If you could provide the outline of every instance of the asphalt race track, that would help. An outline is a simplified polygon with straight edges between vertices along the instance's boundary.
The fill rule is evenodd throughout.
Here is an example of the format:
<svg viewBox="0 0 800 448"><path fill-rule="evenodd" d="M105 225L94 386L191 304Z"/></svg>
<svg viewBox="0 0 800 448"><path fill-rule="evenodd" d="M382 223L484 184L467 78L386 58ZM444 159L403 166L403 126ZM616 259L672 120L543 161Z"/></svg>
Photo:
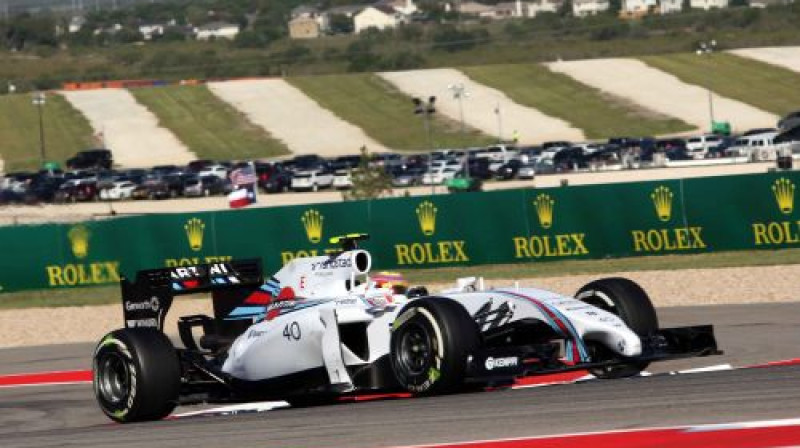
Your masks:
<svg viewBox="0 0 800 448"><path fill-rule="evenodd" d="M671 375L665 374L621 380L596 380L573 384L427 398L383 400L303 409L286 409L229 416L198 417L134 425L113 425L97 408L89 384L0 389L0 444L3 448L67 446L90 447L193 447L209 446L240 447L376 447L448 442L661 426L686 425L800 417L800 366L769 367ZM661 326L714 323L723 356L660 363L648 369L655 373L728 363L738 367L800 357L800 303L783 304L674 308L660 310ZM92 344L0 350L0 374L89 368ZM189 406L177 411L192 411Z"/></svg>

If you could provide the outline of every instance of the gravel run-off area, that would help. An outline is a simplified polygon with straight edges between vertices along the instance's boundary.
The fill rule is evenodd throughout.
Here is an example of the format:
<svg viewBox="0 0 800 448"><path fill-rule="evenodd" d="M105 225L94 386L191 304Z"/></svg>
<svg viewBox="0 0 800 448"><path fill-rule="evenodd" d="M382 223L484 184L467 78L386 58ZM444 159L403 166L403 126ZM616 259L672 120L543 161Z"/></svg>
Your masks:
<svg viewBox="0 0 800 448"><path fill-rule="evenodd" d="M293 154L315 154L325 157L352 154L357 154L363 145L371 152L384 152L389 150L367 135L359 128L345 121L307 96L303 92L281 79L259 79L208 83L209 89L220 98L246 115L251 122L262 127L274 137L284 142Z"/></svg>
<svg viewBox="0 0 800 448"><path fill-rule="evenodd" d="M770 64L783 67L793 71L800 72L800 47L761 47L759 48L754 48L730 50L729 52L739 56L753 59Z"/></svg>
<svg viewBox="0 0 800 448"><path fill-rule="evenodd" d="M516 129L521 143L531 144L551 140L561 140L580 141L585 140L585 136L581 130L560 119L549 116L535 109L518 104L500 91L475 82L457 69L434 69L379 73L381 77L394 85L409 96L426 99L432 96L436 97L436 111L456 121L461 121L461 105L464 113L464 123L489 135L496 136L501 140L510 140ZM468 95L461 99L462 105L453 97L453 93L448 87L452 85L463 85Z"/></svg>
<svg viewBox="0 0 800 448"><path fill-rule="evenodd" d="M125 168L138 167L148 167L169 164L183 165L197 158L172 132L160 126L157 117L144 106L138 103L128 90L124 89L109 88L105 89L78 91L60 91L62 95L87 118L96 135L101 135L106 147L112 149L115 164Z"/></svg>
<svg viewBox="0 0 800 448"><path fill-rule="evenodd" d="M708 104L708 90L702 87L685 83L672 75L651 67L636 59L613 58L575 61L563 61L546 64L551 70L568 75L578 81L614 95L625 98L646 108L662 114L680 119L695 126L700 130L708 130L710 124ZM773 127L778 120L777 116L741 102L713 93L714 117L716 121L729 121L735 132L753 128Z"/></svg>
<svg viewBox="0 0 800 448"><path fill-rule="evenodd" d="M491 280L486 282L486 287L512 287L517 280L520 286L532 286L552 290L568 295L574 294L582 285L601 277L621 276L629 278L641 284L651 297L657 307L696 305L783 302L800 300L800 292L797 287L797 279L800 275L800 265L781 266L629 272L600 275L581 275L534 279L521 279ZM44 308L0 311L0 348L24 346L96 341L106 333L123 325L121 305L117 304L91 307ZM180 316L202 313L211 315L211 301L180 298L175 301L167 319L166 328L171 335L176 333L176 319ZM452 285L428 285L435 291Z"/></svg>

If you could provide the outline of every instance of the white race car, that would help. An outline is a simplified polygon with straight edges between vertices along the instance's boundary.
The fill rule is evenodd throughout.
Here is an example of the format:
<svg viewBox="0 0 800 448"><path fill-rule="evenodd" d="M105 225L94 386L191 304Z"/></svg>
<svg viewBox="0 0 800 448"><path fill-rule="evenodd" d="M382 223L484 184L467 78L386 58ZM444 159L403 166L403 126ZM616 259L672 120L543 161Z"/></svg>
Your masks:
<svg viewBox="0 0 800 448"><path fill-rule="evenodd" d="M258 260L139 271L135 282L121 280L125 326L104 336L95 350L93 363L95 395L104 413L117 422L156 420L169 415L178 404L231 402L282 399L295 406L317 404L338 400L343 396L377 391L434 394L509 384L519 377L586 368L601 379L636 375L652 361L681 357L719 354L711 326L659 329L655 311L646 293L629 279L609 278L591 282L572 297L532 288L483 289L481 279L460 279L456 288L432 295L423 287L405 288L376 282L370 275L371 254L357 248L357 242L367 236L355 234L331 240L344 246L341 252L325 256L295 259L264 282ZM163 332L164 319L175 295L212 291L215 316L197 315L181 317L177 329L184 347L177 349Z"/></svg>

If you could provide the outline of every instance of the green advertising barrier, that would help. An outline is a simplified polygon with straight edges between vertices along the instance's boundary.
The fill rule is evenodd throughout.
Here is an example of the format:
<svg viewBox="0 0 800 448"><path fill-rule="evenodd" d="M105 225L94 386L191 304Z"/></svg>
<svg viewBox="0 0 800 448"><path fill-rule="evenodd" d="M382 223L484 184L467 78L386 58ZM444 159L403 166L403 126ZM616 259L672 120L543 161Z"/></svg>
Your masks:
<svg viewBox="0 0 800 448"><path fill-rule="evenodd" d="M777 172L764 174L586 186L510 190L296 206L125 217L93 222L5 227L0 228L0 291L69 287L117 283L122 275L132 276L137 270L163 266L177 266L255 257L262 257L266 271L275 271L293 258L325 254L339 249L328 240L341 233L368 232L373 238L363 245L373 253L374 269L399 269L594 258L653 255L748 249L770 249L800 246L800 222L795 209L795 190L800 181L800 173Z"/></svg>

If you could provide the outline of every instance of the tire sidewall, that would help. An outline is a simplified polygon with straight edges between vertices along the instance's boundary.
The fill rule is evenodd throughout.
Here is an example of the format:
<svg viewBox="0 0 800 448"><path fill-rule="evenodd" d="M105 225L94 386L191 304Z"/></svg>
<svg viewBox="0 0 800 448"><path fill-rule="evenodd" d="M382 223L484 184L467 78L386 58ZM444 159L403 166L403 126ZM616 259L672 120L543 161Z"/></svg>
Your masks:
<svg viewBox="0 0 800 448"><path fill-rule="evenodd" d="M105 414L115 421L126 421L129 416L136 414L140 403L137 399L138 393L139 379L141 375L141 366L135 353L134 349L122 332L116 331L103 338L96 348L93 360L93 384L95 395L101 408ZM111 356L119 356L127 366L128 395L118 403L114 403L106 399L101 390L101 383L105 380L102 376L101 365L105 358Z"/></svg>
<svg viewBox="0 0 800 448"><path fill-rule="evenodd" d="M406 308L398 317L396 321L397 325L394 330L391 337L391 350L393 354L400 352L404 337L414 329L421 329L426 333L432 354L436 353L434 357L428 361L428 365L424 372L417 373L411 372L398 360L398 356L392 355L392 366L398 380L405 389L415 393L425 393L432 389L441 376L442 366L445 354L445 343L443 339L442 330L436 319L428 309L422 306L412 306Z"/></svg>

